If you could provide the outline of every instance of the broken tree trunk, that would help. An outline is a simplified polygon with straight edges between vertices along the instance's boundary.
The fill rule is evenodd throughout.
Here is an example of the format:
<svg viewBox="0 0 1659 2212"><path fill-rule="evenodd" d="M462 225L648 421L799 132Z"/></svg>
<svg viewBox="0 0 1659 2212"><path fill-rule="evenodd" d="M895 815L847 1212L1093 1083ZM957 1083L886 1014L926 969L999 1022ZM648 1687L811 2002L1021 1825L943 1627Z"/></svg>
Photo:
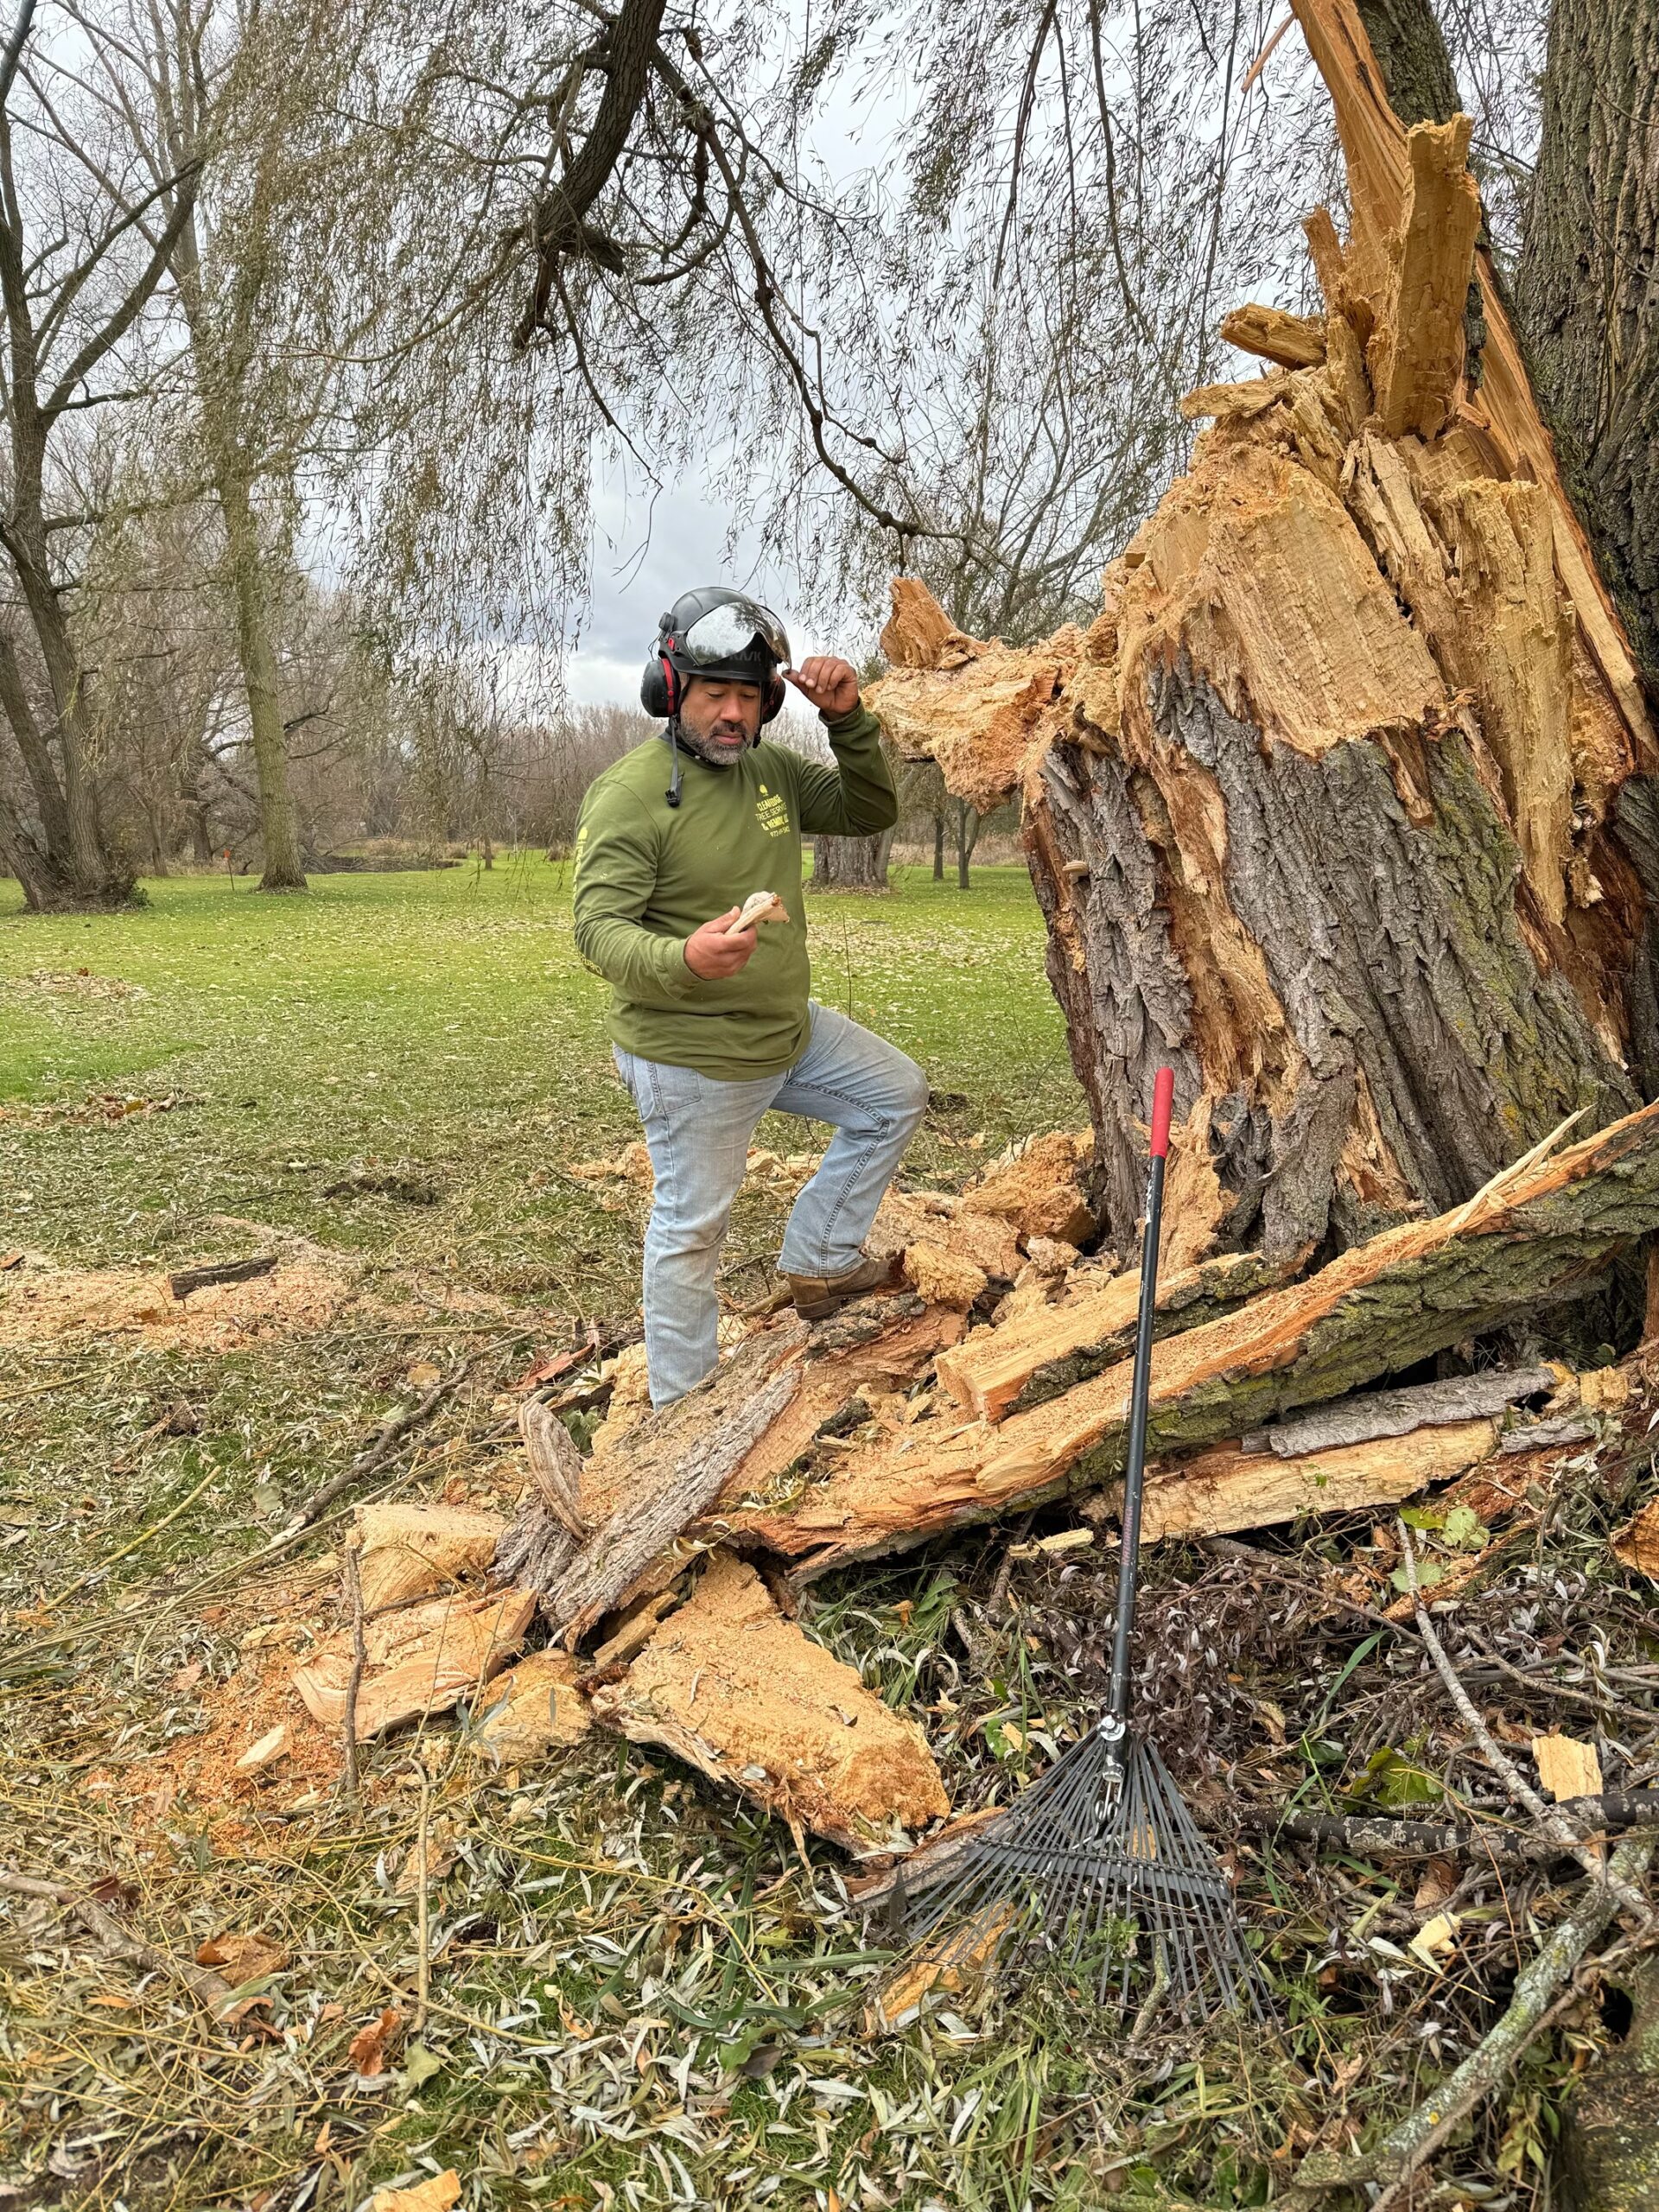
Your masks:
<svg viewBox="0 0 1659 2212"><path fill-rule="evenodd" d="M1153 1356L1148 1451L1160 1458L1237 1436L1292 1408L1330 1401L1539 1306L1574 1295L1614 1255L1659 1228L1659 1104L1550 1159L1516 1165L1472 1201L1433 1221L1406 1224L1349 1251L1305 1281L1260 1295L1233 1312L1158 1344ZM1118 1471L1125 1437L1131 1363L1127 1361L999 1425L934 1420L827 1456L784 1510L726 1501L706 1530L793 1556L802 1574L915 1546L946 1531L1106 1481Z"/></svg>
<svg viewBox="0 0 1659 2212"><path fill-rule="evenodd" d="M1113 1241L1129 1243L1141 1203L1139 1134L1157 1066L1173 1063L1181 1112L1208 1104L1210 1150L1230 1206L1224 1241L1286 1266L1300 1250L1352 1246L1380 1226L1457 1205L1578 1109L1605 1123L1659 1090L1659 971L1649 950L1650 906L1659 906L1659 810L1648 797L1659 754L1626 640L1567 499L1483 251L1465 118L1405 130L1389 109L1353 0L1295 0L1295 11L1335 102L1354 218L1345 243L1323 209L1307 225L1326 309L1322 329L1256 309L1229 321L1238 341L1306 364L1192 396L1188 413L1214 416L1183 477L1107 575L1099 618L1019 652L963 635L918 585L899 582L884 645L892 667L869 696L901 753L938 760L950 790L982 810L1020 795L1023 843L1049 931L1048 966L1096 1128L1095 1195ZM1465 377L1465 304L1472 276L1481 290L1485 331L1478 387Z"/></svg>

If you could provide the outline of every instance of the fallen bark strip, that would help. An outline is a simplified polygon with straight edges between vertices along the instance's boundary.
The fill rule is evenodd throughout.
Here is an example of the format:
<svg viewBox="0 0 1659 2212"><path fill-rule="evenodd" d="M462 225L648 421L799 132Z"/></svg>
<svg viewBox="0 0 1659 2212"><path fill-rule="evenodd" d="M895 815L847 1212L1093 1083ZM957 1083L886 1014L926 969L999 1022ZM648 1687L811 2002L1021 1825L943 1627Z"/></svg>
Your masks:
<svg viewBox="0 0 1659 2212"><path fill-rule="evenodd" d="M993 1422L1050 1401L1118 1363L1132 1350L1139 1303L1140 1271L1137 1268L1004 1327L979 1332L938 1361L938 1381L957 1402L976 1416ZM1288 1263L1270 1262L1254 1254L1229 1254L1160 1276L1155 1333L1159 1338L1198 1326L1286 1280L1307 1255L1300 1252Z"/></svg>
<svg viewBox="0 0 1659 2212"><path fill-rule="evenodd" d="M626 1503L589 1537L556 1585L542 1593L541 1609L556 1637L570 1649L609 1612L629 1600L660 1556L703 1511L714 1504L759 1439L791 1402L798 1388L798 1374L791 1365L772 1376L710 1434L695 1430L655 1491L641 1502Z"/></svg>
<svg viewBox="0 0 1659 2212"><path fill-rule="evenodd" d="M582 1458L561 1420L540 1400L531 1399L520 1409L520 1426L536 1498L526 1503L497 1543L493 1570L494 1578L540 1593L550 1588L564 1573L591 1531L582 1509Z"/></svg>
<svg viewBox="0 0 1659 2212"><path fill-rule="evenodd" d="M179 1984L220 2024L226 2024L226 2009L236 1994L232 1986L213 1971L177 1957L130 1934L101 1904L67 1885L12 1872L0 1872L0 1891L54 1902L77 1919L105 1953L153 1973L161 1973Z"/></svg>
<svg viewBox="0 0 1659 2212"><path fill-rule="evenodd" d="M1659 1226L1659 1105L1653 1105L1552 1158L1504 1174L1500 1186L1433 1220L1406 1224L1350 1250L1309 1281L1260 1296L1233 1313L1161 1343L1153 1357L1149 1447L1155 1458L1238 1434L1285 1412L1338 1396L1552 1299L1566 1295L1622 1249ZM1128 1419L1130 1368L1128 1362L996 1428L976 1422L930 1439L926 1427L852 1453L785 1512L728 1510L721 1522L730 1535L791 1556L798 1580L857 1560L912 1548L939 1534L1108 1480L1119 1471Z"/></svg>
<svg viewBox="0 0 1659 2212"><path fill-rule="evenodd" d="M173 1299L182 1301L197 1290L259 1279L274 1272L279 1262L274 1252L235 1262L209 1263L174 1272L168 1276Z"/></svg>
<svg viewBox="0 0 1659 2212"><path fill-rule="evenodd" d="M1374 1439L1404 1435L1426 1425L1466 1422L1480 1416L1498 1414L1522 1399L1555 1390L1560 1377L1550 1367L1536 1366L1522 1370L1497 1370L1369 1394L1348 1399L1242 1439L1245 1452L1272 1452L1290 1459L1332 1446L1360 1444Z"/></svg>
<svg viewBox="0 0 1659 2212"><path fill-rule="evenodd" d="M1628 1889L1643 1877L1656 1846L1646 1839L1627 1840L1614 1850L1605 1881L1592 1881L1575 1908L1555 1929L1517 1978L1510 2005L1494 2028L1443 2083L1372 2150L1351 2158L1320 2152L1308 2154L1296 2171L1286 2205L1308 2207L1325 2190L1382 2181L1385 2193L1372 2201L1372 2212L1397 2202L1400 2188L1462 2123L1468 2113L1507 2078L1537 2034L1548 2024L1554 2000L1592 1943L1612 1920L1618 1904L1613 1883Z"/></svg>

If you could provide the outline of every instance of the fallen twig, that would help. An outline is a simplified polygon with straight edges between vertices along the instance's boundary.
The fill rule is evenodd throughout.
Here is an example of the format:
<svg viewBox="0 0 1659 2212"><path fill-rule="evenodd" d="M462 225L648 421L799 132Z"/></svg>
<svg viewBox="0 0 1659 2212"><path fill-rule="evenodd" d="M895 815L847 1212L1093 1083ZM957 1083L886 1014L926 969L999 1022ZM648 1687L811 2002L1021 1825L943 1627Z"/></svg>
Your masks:
<svg viewBox="0 0 1659 2212"><path fill-rule="evenodd" d="M226 2024L225 2009L236 1996L232 1986L212 1970L182 1960L130 1934L101 1904L67 1885L12 1872L0 1872L0 1891L53 1902L75 1917L105 1952L151 1972L163 1974L181 1984L216 2021Z"/></svg>
<svg viewBox="0 0 1659 2212"><path fill-rule="evenodd" d="M355 1802L359 1787L359 1766L356 1728L358 1700L366 1661L360 1560L357 1544L350 1543L346 1547L345 1570L351 1614L353 1662L346 1688L342 1721L343 1736L342 1783L347 1800Z"/></svg>
<svg viewBox="0 0 1659 2212"><path fill-rule="evenodd" d="M1478 2105L1508 2076L1532 2042L1551 2023L1558 1995L1592 1943L1613 1917L1616 1904L1645 1871L1656 1847L1651 1840L1630 1840L1617 1847L1605 1881L1599 1877L1518 1976L1509 2007L1488 2035L1443 2083L1372 2150L1349 2159L1325 2153L1311 2153L1298 2170L1287 2203L1309 2205L1325 2190L1380 2181L1386 2184L1369 2212L1390 2212L1402 2204L1413 2176Z"/></svg>
<svg viewBox="0 0 1659 2212"><path fill-rule="evenodd" d="M1431 1857L1478 1850L1483 1857L1545 1861L1562 1855L1568 1847L1550 1836L1514 1834L1494 1823L1403 1818L1378 1811L1332 1815L1282 1809L1269 1805L1242 1808L1236 1821L1241 1832L1336 1847L1343 1850L1385 1857ZM1614 1791L1564 1801L1556 1809L1586 1834L1659 1826L1659 1790Z"/></svg>
<svg viewBox="0 0 1659 2212"><path fill-rule="evenodd" d="M442 1380L414 1407L402 1408L386 1421L368 1446L355 1456L346 1471L313 1493L296 1510L276 1541L282 1544L313 1524L331 1504L379 1465L393 1446L422 1423L458 1388L467 1371L463 1365Z"/></svg>
<svg viewBox="0 0 1659 2212"><path fill-rule="evenodd" d="M206 1264L174 1272L168 1278L173 1299L181 1302L195 1291L213 1287L232 1284L257 1279L275 1272L278 1256L272 1252L235 1262Z"/></svg>

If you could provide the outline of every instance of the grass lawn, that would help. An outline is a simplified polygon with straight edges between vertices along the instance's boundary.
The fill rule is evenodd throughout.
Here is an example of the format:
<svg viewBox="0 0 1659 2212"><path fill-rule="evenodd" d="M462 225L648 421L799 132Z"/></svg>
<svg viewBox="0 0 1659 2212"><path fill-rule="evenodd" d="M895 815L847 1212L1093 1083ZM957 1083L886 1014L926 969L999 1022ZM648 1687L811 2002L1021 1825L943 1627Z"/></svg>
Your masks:
<svg viewBox="0 0 1659 2212"><path fill-rule="evenodd" d="M632 1185L575 1183L563 1171L637 1133L602 1035L603 991L573 957L564 873L537 859L435 873L323 879L301 900L213 879L163 881L128 916L0 922L0 1246L99 1271L245 1253L282 1232L351 1268L355 1301L278 1335L213 1348L146 1335L0 1341L0 1602L10 1610L0 1674L0 1866L86 1889L114 1875L137 1929L181 1958L210 1939L257 1933L273 1946L245 2033L226 2039L168 1979L103 1955L50 1904L11 1901L0 1936L0 2176L24 2202L331 2212L454 2166L468 2206L1089 2207L1124 2187L1168 2202L1186 2186L1139 2146L1164 2142L1213 2203L1257 2201L1261 2123L1229 2083L1241 2062L1173 2049L1144 2095L1070 1998L950 2012L896 2039L867 2034L862 2005L883 1964L844 1905L839 1854L817 1845L804 1864L786 1835L673 1762L602 1738L528 1771L484 1768L449 1726L372 1747L359 1803L272 1787L252 1814L193 1773L216 1715L257 1731L250 1654L291 1607L334 1605L342 1505L246 1596L238 1567L442 1368L462 1376L454 1397L375 1478L378 1491L490 1499L513 1469L512 1378L581 1319L633 1315L645 1198ZM969 895L907 872L887 899L824 898L812 906L818 993L900 1042L930 1069L938 1099L910 1162L918 1179L950 1184L1014 1135L1083 1119L1024 874L986 869ZM949 1775L1027 1771L1027 1736L1071 1693L1023 1631L1018 1605L964 1667L951 1620L998 1564L977 1540L812 1591L806 1623L895 1703L927 1711ZM726 1287L741 1301L764 1286L784 1208L760 1189L740 1204ZM423 1821L438 1853L425 1937L402 1870ZM386 2007L402 2016L385 2066L365 2071L352 2042ZM397 1173L432 1202L329 1189L362 1171ZM759 1141L800 1151L802 1125L777 1123Z"/></svg>

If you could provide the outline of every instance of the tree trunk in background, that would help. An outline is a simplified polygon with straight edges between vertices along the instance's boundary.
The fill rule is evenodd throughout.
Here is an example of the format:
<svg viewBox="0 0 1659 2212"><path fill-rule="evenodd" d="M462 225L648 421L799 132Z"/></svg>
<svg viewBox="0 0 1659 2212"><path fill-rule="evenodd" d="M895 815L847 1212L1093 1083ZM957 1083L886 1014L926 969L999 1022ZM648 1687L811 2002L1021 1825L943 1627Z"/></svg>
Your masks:
<svg viewBox="0 0 1659 2212"><path fill-rule="evenodd" d="M878 892L888 889L888 862L893 833L890 830L869 837L818 836L813 842L813 868L808 887L821 890Z"/></svg>
<svg viewBox="0 0 1659 2212"><path fill-rule="evenodd" d="M952 793L984 812L1020 793L1023 844L1049 931L1048 966L1096 1129L1096 1194L1111 1243L1134 1237L1154 1071L1173 1065L1184 1147L1215 1174L1227 1243L1258 1248L1276 1264L1357 1241L1390 1220L1455 1205L1574 1114L1591 1129L1659 1091L1659 1006L1648 912L1659 902L1659 810L1645 798L1659 751L1628 643L1564 491L1485 256L1464 118L1405 130L1391 111L1354 0L1294 0L1335 106L1353 215L1345 242L1323 209L1306 226L1326 308L1324 360L1191 395L1183 411L1212 420L1190 467L1107 577L1098 620L1021 650L963 638L920 587L899 582L883 645L893 669L870 695L901 754L937 759ZM1237 340L1274 359L1274 309L1255 308ZM1465 376L1471 274L1479 287L1482 381Z"/></svg>
<svg viewBox="0 0 1659 2212"><path fill-rule="evenodd" d="M964 801L959 800L956 802L956 846L957 866L957 887L965 892L970 888L970 861L976 847L982 818L976 810Z"/></svg>
<svg viewBox="0 0 1659 2212"><path fill-rule="evenodd" d="M1555 435L1564 476L1628 631L1651 697L1659 699L1659 15L1650 0L1555 0L1551 21L1539 160L1516 287L1519 315L1540 396Z"/></svg>
<svg viewBox="0 0 1659 2212"><path fill-rule="evenodd" d="M944 878L945 823L943 810L935 811L932 818L934 830L933 880L941 883Z"/></svg>
<svg viewBox="0 0 1659 2212"><path fill-rule="evenodd" d="M252 753L256 770L264 865L259 888L269 893L307 888L300 850L297 820L290 792L276 656L271 640L261 549L247 487L232 461L218 471L216 488L225 524L238 656L248 703Z"/></svg>

